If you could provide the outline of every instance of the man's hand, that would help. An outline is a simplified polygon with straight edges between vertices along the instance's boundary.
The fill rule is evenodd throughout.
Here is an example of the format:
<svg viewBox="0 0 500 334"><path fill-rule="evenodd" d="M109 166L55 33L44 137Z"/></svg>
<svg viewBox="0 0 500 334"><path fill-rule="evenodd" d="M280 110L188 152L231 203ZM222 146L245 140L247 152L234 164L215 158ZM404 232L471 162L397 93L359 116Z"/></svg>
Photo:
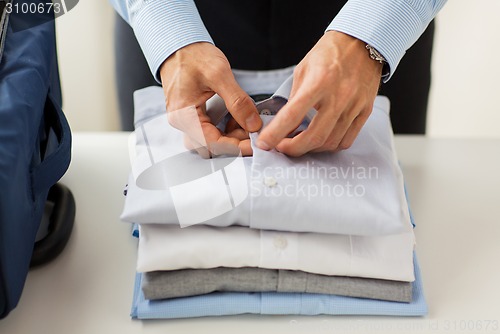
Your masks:
<svg viewBox="0 0 500 334"><path fill-rule="evenodd" d="M257 142L257 146L266 150L274 148L290 156L299 156L309 152L336 151L349 148L352 144L371 112L381 79L382 64L370 59L364 43L354 37L335 31L330 31L325 33L319 41L297 66L294 72L294 80L289 101L280 111L267 127L262 130ZM306 130L291 138L284 138L298 127L311 108L315 108L317 113Z"/></svg>
<svg viewBox="0 0 500 334"><path fill-rule="evenodd" d="M196 148L201 155L208 157L212 154L222 154L227 152L220 152L220 147L231 146L239 147L243 155L251 155L252 151L248 137L245 132L253 132L260 129L262 122L252 100L239 86L233 76L228 60L218 48L209 43L204 42L191 44L178 50L164 62L160 68L160 74L166 99L166 107L171 125L186 133L186 145L190 148ZM205 109L205 102L216 93L220 95L234 119L243 129L239 129L233 125L228 133L219 131L210 121ZM182 119L182 112L172 112L195 105L204 138L194 135L200 124L193 124L192 120L187 121ZM206 141L207 147L202 143ZM219 151L215 152L216 147Z"/></svg>

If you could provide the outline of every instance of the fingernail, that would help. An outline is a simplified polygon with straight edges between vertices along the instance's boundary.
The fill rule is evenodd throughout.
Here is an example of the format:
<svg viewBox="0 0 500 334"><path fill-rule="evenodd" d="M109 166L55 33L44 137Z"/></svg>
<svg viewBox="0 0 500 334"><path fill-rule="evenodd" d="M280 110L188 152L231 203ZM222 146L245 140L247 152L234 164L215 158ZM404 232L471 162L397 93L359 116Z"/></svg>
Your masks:
<svg viewBox="0 0 500 334"><path fill-rule="evenodd" d="M257 131L260 125L260 117L256 114L252 114L251 116L246 119L245 123L248 131L252 132Z"/></svg>
<svg viewBox="0 0 500 334"><path fill-rule="evenodd" d="M263 150L267 150L266 151L270 150L270 146L265 142L261 140L258 140L257 143L257 147L258 147Z"/></svg>

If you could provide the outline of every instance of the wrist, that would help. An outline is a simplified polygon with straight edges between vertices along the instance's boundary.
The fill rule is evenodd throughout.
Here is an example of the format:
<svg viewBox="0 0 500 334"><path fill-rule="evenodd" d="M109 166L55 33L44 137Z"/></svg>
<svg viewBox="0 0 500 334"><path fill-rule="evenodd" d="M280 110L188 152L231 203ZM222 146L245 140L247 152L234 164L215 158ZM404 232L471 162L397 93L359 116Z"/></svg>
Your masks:
<svg viewBox="0 0 500 334"><path fill-rule="evenodd" d="M193 66L206 56L214 46L212 43L206 42L195 42L182 47L177 50L167 57L159 67L160 77L163 82L163 75L169 72L169 68L179 70L182 68L190 65Z"/></svg>
<svg viewBox="0 0 500 334"><path fill-rule="evenodd" d="M354 56L357 59L356 66L362 66L371 71L380 77L384 77L384 72L388 67L384 57L375 49L362 40L355 37L339 31L331 30L324 33L330 37L330 42L336 44L340 47L339 51L346 51L350 50L350 57Z"/></svg>

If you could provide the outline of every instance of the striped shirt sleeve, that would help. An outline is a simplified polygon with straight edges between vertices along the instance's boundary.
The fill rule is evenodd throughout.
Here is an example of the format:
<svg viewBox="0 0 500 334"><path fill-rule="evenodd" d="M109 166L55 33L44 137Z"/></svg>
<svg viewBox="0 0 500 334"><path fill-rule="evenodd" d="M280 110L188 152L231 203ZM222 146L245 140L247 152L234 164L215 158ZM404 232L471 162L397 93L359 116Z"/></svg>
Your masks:
<svg viewBox="0 0 500 334"><path fill-rule="evenodd" d="M388 81L396 69L405 52L413 45L446 2L446 0L375 0L371 1L363 0L349 0L331 23L326 30L334 30L342 32L357 38L371 45L385 57L389 66L389 75L384 78L384 82Z"/></svg>
<svg viewBox="0 0 500 334"><path fill-rule="evenodd" d="M326 29L339 31L357 38L371 45L381 53L388 61L390 72L384 81L389 80L408 48L415 42L438 12L445 5L446 0L349 0L346 4ZM200 17L193 0L110 0L117 11L133 28L136 36L148 62L151 71L159 83L159 69L164 60L180 48L196 42L213 42Z"/></svg>
<svg viewBox="0 0 500 334"><path fill-rule="evenodd" d="M213 41L205 27L201 19L193 0L110 0L117 11L132 27L152 73L157 81L160 82L159 69L162 63L172 54L179 49L190 44L197 42L208 42L213 44Z"/></svg>

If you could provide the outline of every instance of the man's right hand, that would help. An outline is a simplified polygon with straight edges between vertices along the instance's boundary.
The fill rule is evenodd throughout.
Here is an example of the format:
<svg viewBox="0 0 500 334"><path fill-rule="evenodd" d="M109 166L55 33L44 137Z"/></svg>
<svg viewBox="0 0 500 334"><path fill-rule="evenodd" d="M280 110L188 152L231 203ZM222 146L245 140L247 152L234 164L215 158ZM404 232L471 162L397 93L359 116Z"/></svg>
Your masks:
<svg viewBox="0 0 500 334"><path fill-rule="evenodd" d="M230 65L224 54L216 47L210 43L202 42L189 45L178 50L163 63L160 68L160 74L163 88L166 99L166 106L170 124L185 133L186 144L188 148L195 148L203 157L208 157L212 154L223 154L228 152L220 152L220 148L225 145L236 146L241 150L242 155L251 155L252 151L248 137L248 132L258 131L263 125L253 101L238 85L232 73ZM211 122L206 113L205 102L216 93L223 99L229 112L242 129L234 128L228 133L219 131ZM207 146L203 145L199 137L193 134L199 126L183 119L183 112L173 112L190 106L195 106ZM218 152L215 148L219 148Z"/></svg>

